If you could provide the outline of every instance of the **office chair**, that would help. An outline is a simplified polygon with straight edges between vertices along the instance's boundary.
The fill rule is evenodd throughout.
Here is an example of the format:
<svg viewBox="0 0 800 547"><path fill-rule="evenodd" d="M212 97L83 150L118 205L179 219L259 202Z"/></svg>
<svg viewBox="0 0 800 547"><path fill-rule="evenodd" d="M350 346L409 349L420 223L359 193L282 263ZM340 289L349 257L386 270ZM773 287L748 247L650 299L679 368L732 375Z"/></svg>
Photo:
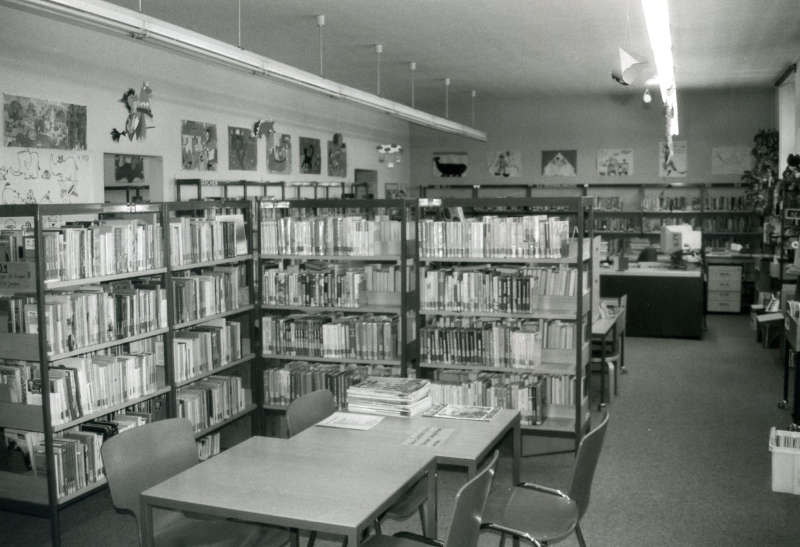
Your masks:
<svg viewBox="0 0 800 547"><path fill-rule="evenodd" d="M594 474L601 450L609 417L607 412L601 423L581 440L578 448L570 486L566 494L559 490L535 484L523 482L512 489L501 515L496 517L489 514L480 528L498 531L501 535L499 545L503 547L507 533L513 537L526 540L537 547L542 547L563 540L575 531L580 547L587 547L580 526L580 521L588 507Z"/></svg>
<svg viewBox="0 0 800 547"><path fill-rule="evenodd" d="M476 476L459 489L455 499L453 518L446 540L442 541L407 532L400 532L392 536L378 535L372 536L364 543L362 547L417 547L421 544L443 547L476 547L480 533L480 527L483 513L496 470L497 463L499 456L499 451L495 451L489 462Z"/></svg>
<svg viewBox="0 0 800 547"><path fill-rule="evenodd" d="M287 409L286 416L288 433L290 437L299 433L308 427L331 415L337 409L331 391L324 389L312 392L295 399ZM425 479L419 479L404 496L375 522L376 533L381 534L380 520L387 517L399 520L404 520L416 512L420 514L422 533L425 534L425 514L424 504L427 499L427 484ZM316 532L310 532L308 546L313 547L316 537Z"/></svg>
<svg viewBox="0 0 800 547"><path fill-rule="evenodd" d="M143 542L142 531L140 525L140 496L142 492L198 463L198 457L192 424L187 419L175 418L153 422L122 433L104 442L101 448L102 458L114 507L120 512L132 514L137 521L139 544ZM176 511L166 511L154 510L155 544L160 547L171 546L284 546L290 541L288 530L207 517L200 515L193 516Z"/></svg>

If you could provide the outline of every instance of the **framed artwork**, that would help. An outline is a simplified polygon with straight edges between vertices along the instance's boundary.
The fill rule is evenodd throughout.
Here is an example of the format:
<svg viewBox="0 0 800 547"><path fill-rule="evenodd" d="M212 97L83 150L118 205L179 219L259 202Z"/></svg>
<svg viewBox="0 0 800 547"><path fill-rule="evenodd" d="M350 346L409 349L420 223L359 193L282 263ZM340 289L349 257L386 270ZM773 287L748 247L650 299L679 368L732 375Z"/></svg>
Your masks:
<svg viewBox="0 0 800 547"><path fill-rule="evenodd" d="M332 141L328 141L328 176L337 177L347 177L347 149L341 133L335 133Z"/></svg>
<svg viewBox="0 0 800 547"><path fill-rule="evenodd" d="M268 171L271 173L291 174L291 135L283 133L271 132L267 138Z"/></svg>
<svg viewBox="0 0 800 547"><path fill-rule="evenodd" d="M673 141L673 154L669 155L669 150L666 140L659 142L659 177L668 178L685 178L687 171L687 141Z"/></svg>
<svg viewBox="0 0 800 547"><path fill-rule="evenodd" d="M257 140L249 128L228 127L229 167L230 170L236 170L255 171L257 168Z"/></svg>
<svg viewBox="0 0 800 547"><path fill-rule="evenodd" d="M519 177L522 173L522 167L521 154L519 150L501 150L489 156L488 169L490 174L496 177Z"/></svg>
<svg viewBox="0 0 800 547"><path fill-rule="evenodd" d="M183 120L182 125L181 137L182 151L182 167L186 170L197 170L216 171L218 162L217 149L217 136L215 124Z"/></svg>
<svg viewBox="0 0 800 547"><path fill-rule="evenodd" d="M597 154L597 172L599 176L632 176L634 173L634 155L632 149L598 149Z"/></svg>
<svg viewBox="0 0 800 547"><path fill-rule="evenodd" d="M4 144L8 147L58 149L61 150L86 150L87 106L76 105L20 96L4 94Z"/></svg>
<svg viewBox="0 0 800 547"><path fill-rule="evenodd" d="M25 149L0 147L0 204L33 203L74 203L92 199L95 182L92 176L90 154L85 151L46 150L33 148Z"/></svg>
<svg viewBox="0 0 800 547"><path fill-rule="evenodd" d="M299 141L300 155L300 172L304 174L321 174L321 148L320 139L304 137L300 137Z"/></svg>
<svg viewBox="0 0 800 547"><path fill-rule="evenodd" d="M746 171L752 169L752 161L751 146L742 145L740 146L716 146L712 147L711 158L711 175L741 175Z"/></svg>
<svg viewBox="0 0 800 547"><path fill-rule="evenodd" d="M542 152L542 175L548 177L573 177L577 176L577 150L547 150Z"/></svg>
<svg viewBox="0 0 800 547"><path fill-rule="evenodd" d="M144 157L135 155L114 155L114 174L115 184L143 184L145 179L144 174Z"/></svg>
<svg viewBox="0 0 800 547"><path fill-rule="evenodd" d="M433 157L433 175L437 177L463 177L466 173L469 167L469 158L467 152L434 152Z"/></svg>

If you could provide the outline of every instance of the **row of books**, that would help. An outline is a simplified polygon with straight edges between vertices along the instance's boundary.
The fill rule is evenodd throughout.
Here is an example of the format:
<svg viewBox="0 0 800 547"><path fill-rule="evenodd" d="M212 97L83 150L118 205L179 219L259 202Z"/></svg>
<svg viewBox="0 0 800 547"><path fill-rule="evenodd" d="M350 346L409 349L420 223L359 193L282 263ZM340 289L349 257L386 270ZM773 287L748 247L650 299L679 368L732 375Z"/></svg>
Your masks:
<svg viewBox="0 0 800 547"><path fill-rule="evenodd" d="M594 227L595 231L631 232L636 233L641 231L641 226L640 219L635 217L617 217L599 216L594 218Z"/></svg>
<svg viewBox="0 0 800 547"><path fill-rule="evenodd" d="M270 305L289 305L327 307L350 307L357 308L362 302L364 291L400 292L402 271L398 265L389 265L369 264L361 266L328 265L306 264L305 268L295 265L287 267L266 268L263 273L262 283L264 303Z"/></svg>
<svg viewBox="0 0 800 547"><path fill-rule="evenodd" d="M178 406L178 416L186 418L192 422L195 431L201 431L221 422L239 412L243 411L248 403L246 391L243 386L242 379L237 376L230 376L214 375L194 383L187 387L180 389L177 396Z"/></svg>
<svg viewBox="0 0 800 547"><path fill-rule="evenodd" d="M352 316L321 314L294 314L282 317L266 315L262 318L262 347L265 355L278 354L308 357L320 357L342 359L355 358L377 360L392 360L398 357L399 329L397 316L372 315Z"/></svg>
<svg viewBox="0 0 800 547"><path fill-rule="evenodd" d="M669 226L681 224L689 224L693 226L698 226L699 218L694 216L688 217L676 217L647 217L642 219L642 226L643 232L660 232L662 226Z"/></svg>
<svg viewBox="0 0 800 547"><path fill-rule="evenodd" d="M594 196L594 202L593 207L595 210L608 211L622 211L623 207L623 200L618 196L609 196L605 197L601 196Z"/></svg>
<svg viewBox="0 0 800 547"><path fill-rule="evenodd" d="M420 257L475 257L500 258L504 257L547 258L558 258L567 256L569 250L570 230L569 221L543 215L526 215L514 217L485 216L481 218L472 218L461 221L446 221L424 220L419 223L420 237Z"/></svg>
<svg viewBox="0 0 800 547"><path fill-rule="evenodd" d="M286 217L261 221L261 252L266 254L293 255L324 255L369 256L399 253L402 234L402 226L400 221L380 217L369 219L359 216L336 216L332 215L304 218Z"/></svg>
<svg viewBox="0 0 800 547"><path fill-rule="evenodd" d="M740 216L715 216L702 219L701 227L704 232L749 232L761 229L753 217L738 215Z"/></svg>
<svg viewBox="0 0 800 547"><path fill-rule="evenodd" d="M11 360L0 360L0 402L38 405L42 405L41 392L41 378L39 364L35 362Z"/></svg>
<svg viewBox="0 0 800 547"><path fill-rule="evenodd" d="M455 318L439 318L420 330L420 358L422 363L482 367L523 368L535 368L542 365L542 349L570 349L574 347L575 324L558 320L510 320Z"/></svg>
<svg viewBox="0 0 800 547"><path fill-rule="evenodd" d="M174 373L175 382L183 382L242 358L243 354L243 345L246 353L250 353L250 347L249 338L243 339L241 324L236 321L227 321L220 319L215 322L211 322L181 331L175 335L173 339L174 351L173 355Z"/></svg>
<svg viewBox="0 0 800 547"><path fill-rule="evenodd" d="M327 389L333 393L338 409L346 409L347 399L347 388L351 385L358 383L369 376L390 376L397 372L397 368L377 365L315 363L306 361L293 361L280 368L269 368L264 371L263 378L265 403L275 405L287 405L298 397L320 389Z"/></svg>
<svg viewBox="0 0 800 547"><path fill-rule="evenodd" d="M420 273L422 280L421 307L426 310L506 312L528 312L542 308L536 297L545 296L575 296L578 282L578 272L577 268L560 265L555 267L513 267L505 268L495 267L431 269L422 267ZM588 274L584 278L584 291L588 290Z"/></svg>
<svg viewBox="0 0 800 547"><path fill-rule="evenodd" d="M667 212L672 211L700 211L701 207L701 200L699 196L667 196L662 194L657 197L643 197L641 202L643 211L659 212L663 211Z"/></svg>
<svg viewBox="0 0 800 547"><path fill-rule="evenodd" d="M138 272L163 267L163 251L162 247L163 231L156 215L145 215L136 219L104 219L92 222L68 222L61 229L44 231L43 236L46 281L73 280L124 273Z"/></svg>
<svg viewBox="0 0 800 547"><path fill-rule="evenodd" d="M238 309L248 303L249 293L246 285L241 282L242 277L246 271L245 267L235 266L219 266L203 274L192 274L188 272L173 277L173 294L175 306L175 319L178 324Z"/></svg>
<svg viewBox="0 0 800 547"><path fill-rule="evenodd" d="M443 371L439 376L439 380L431 384L431 398L435 404L450 404L474 406L485 406L520 410L522 423L532 425L541 425L547 417L548 393L553 380L550 376L530 374L517 374L509 375L487 372L477 374L454 371Z"/></svg>
<svg viewBox="0 0 800 547"><path fill-rule="evenodd" d="M35 237L32 231L26 230L10 229L0 230L0 262L12 262L35 261Z"/></svg>
<svg viewBox="0 0 800 547"><path fill-rule="evenodd" d="M745 195L717 195L713 196L709 195L704 199L704 211L749 211L753 209L753 205L747 198Z"/></svg>
<svg viewBox="0 0 800 547"><path fill-rule="evenodd" d="M182 217L170 222L169 226L170 236L170 262L172 266L180 266L246 255L248 251L248 245L245 221L243 214L217 214L212 218L202 218Z"/></svg>
<svg viewBox="0 0 800 547"><path fill-rule="evenodd" d="M127 401L143 397L156 392L163 384L163 368L156 353L106 354L87 355L60 360L58 366L49 366L49 382L52 426L67 423L87 415L119 406Z"/></svg>
<svg viewBox="0 0 800 547"><path fill-rule="evenodd" d="M423 379L395 377L367 377L360 382L347 388L348 409L352 412L396 416L415 416L422 413L430 408L432 403L430 395L430 381Z"/></svg>
<svg viewBox="0 0 800 547"><path fill-rule="evenodd" d="M221 434L218 432L203 436L197 440L198 457L199 461L204 461L220 453L221 451Z"/></svg>

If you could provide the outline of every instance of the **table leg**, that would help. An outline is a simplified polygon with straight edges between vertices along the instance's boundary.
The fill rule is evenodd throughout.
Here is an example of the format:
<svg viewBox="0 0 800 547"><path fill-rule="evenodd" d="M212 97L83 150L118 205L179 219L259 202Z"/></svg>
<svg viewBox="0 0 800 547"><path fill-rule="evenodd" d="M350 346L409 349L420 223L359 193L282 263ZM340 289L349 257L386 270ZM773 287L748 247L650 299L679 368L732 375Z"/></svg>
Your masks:
<svg viewBox="0 0 800 547"><path fill-rule="evenodd" d="M605 404L605 375L607 374L606 355L606 347L607 337L608 333L603 335L601 342L601 365L600 369L601 375L601 382L600 407L601 409Z"/></svg>
<svg viewBox="0 0 800 547"><path fill-rule="evenodd" d="M521 482L520 475L520 467L522 448L521 421L521 417L518 415L515 420L512 431L512 476L513 484L516 485Z"/></svg>
<svg viewBox="0 0 800 547"><path fill-rule="evenodd" d="M143 547L154 547L153 507L144 499L141 499L140 504L140 542Z"/></svg>
<svg viewBox="0 0 800 547"><path fill-rule="evenodd" d="M427 496L425 516L425 529L428 538L434 538L438 537L438 492L437 488L438 476L436 469L436 464L434 461L429 467L427 473Z"/></svg>
<svg viewBox="0 0 800 547"><path fill-rule="evenodd" d="M467 465L467 480L472 480L470 479L474 478L477 473L477 464L478 463L474 462Z"/></svg>
<svg viewBox="0 0 800 547"><path fill-rule="evenodd" d="M625 367L625 363L624 359L625 353L625 332L624 329L620 335L620 368L623 374L627 373L627 369Z"/></svg>
<svg viewBox="0 0 800 547"><path fill-rule="evenodd" d="M621 359L621 351L620 347L617 347L617 354L619 357L614 369L614 395L617 396L619 389L619 371ZM617 336L617 325L615 321L612 331L612 339L615 344L619 344Z"/></svg>
<svg viewBox="0 0 800 547"><path fill-rule="evenodd" d="M354 529L344 536L344 540L343 547L349 546L352 547L357 547L360 542L360 537L359 539L360 534L358 530Z"/></svg>

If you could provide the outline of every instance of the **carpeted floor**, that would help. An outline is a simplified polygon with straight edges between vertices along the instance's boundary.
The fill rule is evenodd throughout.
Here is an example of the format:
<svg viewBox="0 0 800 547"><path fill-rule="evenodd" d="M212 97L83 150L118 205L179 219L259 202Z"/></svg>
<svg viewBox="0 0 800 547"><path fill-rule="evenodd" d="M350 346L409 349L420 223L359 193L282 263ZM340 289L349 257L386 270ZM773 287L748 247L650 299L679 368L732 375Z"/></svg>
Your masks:
<svg viewBox="0 0 800 547"><path fill-rule="evenodd" d="M782 372L777 350L764 350L756 343L745 316L709 316L707 333L703 341L628 338L626 360L629 373L622 377L620 395L610 404L611 420L593 489L591 505L581 525L589 545L604 547L679 545L714 546L745 544L764 546L800 546L800 496L771 493L771 457L766 445L770 425L785 426L790 422L789 412L777 409L782 387ZM131 518L114 513L107 492L102 492L62 511L63 544L70 546L135 546L136 532ZM45 520L0 511L0 545L47 545L48 525ZM563 488L569 475L572 455L524 458L522 478ZM459 471L446 469L440 474L439 501L440 538L450 524L453 496L466 477ZM495 488L502 488L510 483L509 447L505 445ZM525 437L525 453L542 452L556 447L536 437ZM403 529L420 530L417 518L403 523L385 523L385 533ZM480 545L496 545L496 537L483 536ZM562 545L577 545L575 538L568 538ZM339 545L324 539L317 545Z"/></svg>

